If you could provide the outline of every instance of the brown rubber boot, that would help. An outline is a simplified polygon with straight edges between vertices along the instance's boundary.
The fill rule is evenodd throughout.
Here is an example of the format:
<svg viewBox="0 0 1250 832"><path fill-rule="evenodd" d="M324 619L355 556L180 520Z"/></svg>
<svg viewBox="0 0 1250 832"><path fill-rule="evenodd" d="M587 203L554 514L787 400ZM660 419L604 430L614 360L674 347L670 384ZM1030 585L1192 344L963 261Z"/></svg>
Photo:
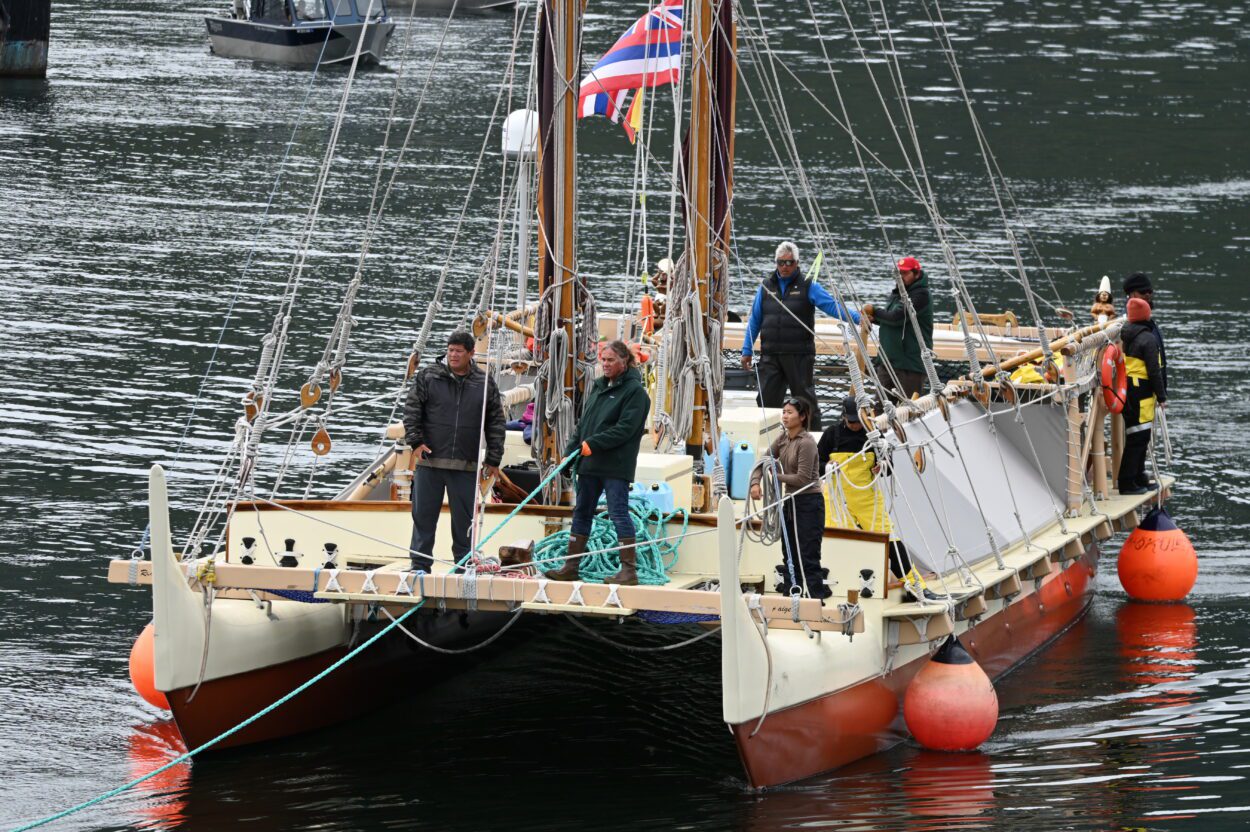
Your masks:
<svg viewBox="0 0 1250 832"><path fill-rule="evenodd" d="M566 581L574 581L579 579L581 556L585 553L588 537L581 535L570 534L567 552L568 556L561 567L555 570L547 571L543 573L549 580Z"/></svg>
<svg viewBox="0 0 1250 832"><path fill-rule="evenodd" d="M619 552L621 568L616 574L605 579L604 583L633 586L638 584L636 565L636 557L635 538L620 538L619 543Z"/></svg>

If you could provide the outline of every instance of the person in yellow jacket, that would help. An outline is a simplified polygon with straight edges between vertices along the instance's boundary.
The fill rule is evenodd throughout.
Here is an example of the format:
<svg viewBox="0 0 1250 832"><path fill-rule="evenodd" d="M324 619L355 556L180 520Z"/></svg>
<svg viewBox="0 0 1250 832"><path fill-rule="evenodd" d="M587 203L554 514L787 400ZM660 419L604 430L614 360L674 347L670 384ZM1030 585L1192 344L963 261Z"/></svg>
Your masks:
<svg viewBox="0 0 1250 832"><path fill-rule="evenodd" d="M879 469L875 451L866 445L867 433L861 419L855 398L847 395L842 402L843 420L824 431L818 443L819 475L823 478L828 464L833 463L837 473L825 483L826 497L826 525L891 534L892 526L881 491L876 482ZM893 537L890 541L890 568L897 578L905 581L914 596L934 597L925 587L923 579L913 567L905 545Z"/></svg>
<svg viewBox="0 0 1250 832"><path fill-rule="evenodd" d="M1160 344L1149 303L1140 298L1129 298L1126 312L1128 321L1120 331L1128 380L1128 393L1123 415L1125 426L1125 443L1117 478L1120 494L1144 494L1155 485L1146 478L1145 465L1156 407L1164 407L1167 399Z"/></svg>

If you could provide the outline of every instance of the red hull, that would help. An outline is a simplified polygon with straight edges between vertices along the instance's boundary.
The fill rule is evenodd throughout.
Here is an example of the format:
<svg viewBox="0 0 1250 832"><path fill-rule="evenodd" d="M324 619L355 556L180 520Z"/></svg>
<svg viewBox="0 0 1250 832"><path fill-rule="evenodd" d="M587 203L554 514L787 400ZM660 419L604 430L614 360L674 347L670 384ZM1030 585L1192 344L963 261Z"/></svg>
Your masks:
<svg viewBox="0 0 1250 832"><path fill-rule="evenodd" d="M404 668L415 663L412 651L396 639L387 637L295 698L213 746L215 750L275 739L324 727L365 713L388 702L373 695L377 691L400 691ZM193 688L178 689L167 694L180 733L188 749L195 749L246 720L339 660L349 649L344 645L293 661L232 676L204 682L193 700L187 702ZM365 688L371 692L367 697L360 694Z"/></svg>
<svg viewBox="0 0 1250 832"><path fill-rule="evenodd" d="M343 722L384 706L433 678L453 673L485 656L496 647L464 657L438 654L412 643L402 632L394 631L299 695L212 747L216 750L276 739ZM260 669L204 682L194 699L188 701L192 688L178 689L167 694L179 731L190 750L210 741L261 711L342 658L351 648L345 644L316 654ZM428 642L445 648L466 650L484 642L509 621L508 614L492 612L473 613L423 611L406 624ZM363 626L357 640L367 639L381 624Z"/></svg>
<svg viewBox="0 0 1250 832"><path fill-rule="evenodd" d="M731 726L751 785L758 787L781 785L828 771L889 748L907 737L900 706L909 681L927 660L927 655L895 669L889 674L769 715L758 733L751 737L757 721ZM982 621L961 635L961 641L993 679L1002 676L1073 625L1086 611L1098 561L1096 545L1061 571L1054 567L1039 591L1017 600L1004 611Z"/></svg>

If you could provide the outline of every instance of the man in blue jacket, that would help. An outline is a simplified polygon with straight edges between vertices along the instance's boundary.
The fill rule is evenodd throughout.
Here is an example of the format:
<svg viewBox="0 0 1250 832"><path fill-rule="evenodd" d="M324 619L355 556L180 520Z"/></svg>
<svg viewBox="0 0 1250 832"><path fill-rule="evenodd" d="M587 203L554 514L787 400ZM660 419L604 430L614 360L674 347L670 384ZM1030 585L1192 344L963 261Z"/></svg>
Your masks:
<svg viewBox="0 0 1250 832"><path fill-rule="evenodd" d="M810 405L809 430L820 431L820 412L814 384L815 346L815 310L819 309L829 315L855 324L859 324L860 314L845 308L815 281L805 278L800 268L798 245L787 240L776 247L776 271L762 282L755 296L743 341L742 367L752 369L755 338L760 338L762 354L757 368L760 404L765 407L780 407L788 393L806 399Z"/></svg>

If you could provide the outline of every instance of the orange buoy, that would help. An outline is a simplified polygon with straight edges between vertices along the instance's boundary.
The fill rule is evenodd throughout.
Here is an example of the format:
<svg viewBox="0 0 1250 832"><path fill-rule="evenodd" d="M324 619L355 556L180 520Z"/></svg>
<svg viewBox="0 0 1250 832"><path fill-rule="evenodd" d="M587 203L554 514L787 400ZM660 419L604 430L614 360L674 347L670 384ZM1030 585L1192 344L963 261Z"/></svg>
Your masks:
<svg viewBox="0 0 1250 832"><path fill-rule="evenodd" d="M998 718L998 702L992 681L953 634L916 675L908 686L904 699L904 719L914 738L925 748L943 751L969 751L979 747L993 732Z"/></svg>
<svg viewBox="0 0 1250 832"><path fill-rule="evenodd" d="M167 710L171 709L166 695L155 688L154 673L154 627L152 623L148 623L135 640L129 658L129 672L131 681L137 693L152 706Z"/></svg>
<svg viewBox="0 0 1250 832"><path fill-rule="evenodd" d="M1121 584L1130 597L1143 601L1178 601L1184 599L1196 581L1198 566L1196 552L1186 535L1176 525L1164 509L1157 507L1147 514L1126 540L1121 549L1117 564L1117 570Z"/></svg>

